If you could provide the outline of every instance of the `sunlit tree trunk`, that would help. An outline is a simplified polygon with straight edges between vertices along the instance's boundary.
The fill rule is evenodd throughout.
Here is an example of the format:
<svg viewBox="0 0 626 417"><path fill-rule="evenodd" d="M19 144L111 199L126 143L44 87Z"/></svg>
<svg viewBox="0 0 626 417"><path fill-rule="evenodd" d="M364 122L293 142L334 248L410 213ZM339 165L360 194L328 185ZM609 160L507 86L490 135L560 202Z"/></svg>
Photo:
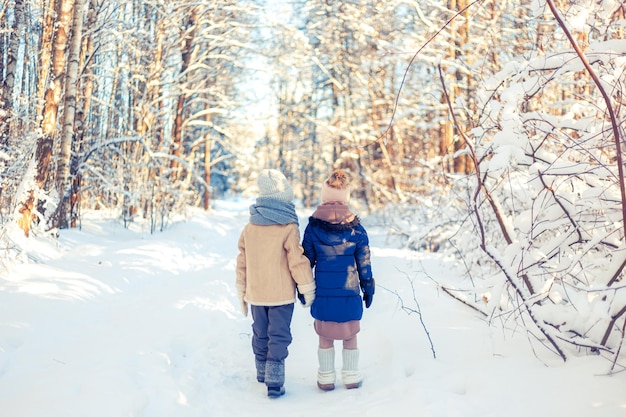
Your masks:
<svg viewBox="0 0 626 417"><path fill-rule="evenodd" d="M448 171L459 173L465 173L469 172L470 164L466 155L457 155L457 152L463 149L464 144L455 130L452 120L446 117L446 121L442 124L440 149L443 156L449 158L449 162L445 163L444 168ZM471 59L465 51L465 46L469 41L469 26L470 22L467 10L459 17L459 21L453 23L452 39L450 41L450 59L458 65L469 64ZM455 103L457 98L465 96L465 100L468 101L467 92L469 91L470 83L469 77L462 72L460 68L455 69L455 82L451 87L449 93L451 102ZM457 12L463 10L467 5L467 0L448 0L448 8L453 12ZM469 123L468 119L465 114L458 114L457 116L467 123ZM442 103L445 103L445 98L442 98ZM469 126L461 126L468 129L469 131Z"/></svg>
<svg viewBox="0 0 626 417"><path fill-rule="evenodd" d="M69 27L73 14L74 0L59 0L56 9L58 20L55 24L56 30L53 41L53 46L51 80L44 96L44 104L42 126L42 141L50 142L50 146L38 146L38 149L48 148L52 149L52 143L57 126L58 111L64 86L65 68L67 61L67 57L66 52L68 44ZM38 185L42 188L49 175L48 170L48 165L38 167L37 175L45 180ZM46 159L50 160L50 155L47 158Z"/></svg>
<svg viewBox="0 0 626 417"><path fill-rule="evenodd" d="M70 228L77 227L80 207L80 198L82 177L79 166L82 155L85 142L85 129L88 115L90 111L91 101L94 89L93 54L95 49L94 42L95 33L91 33L88 37L82 37L82 43L79 66L79 70L84 67L83 74L79 81L80 91L75 122L75 133L73 142L74 146L74 154L71 160L70 170L71 186L69 205ZM97 0L89 0L89 4L87 8L86 27L95 27L96 19L97 15L95 9Z"/></svg>
<svg viewBox="0 0 626 417"><path fill-rule="evenodd" d="M56 28L52 46L51 81L44 96L43 117L41 127L41 136L38 138L34 157L35 169L34 175L35 183L20 199L17 210L20 215L17 221L27 237L33 221L37 219L41 222L44 210L38 207L40 196L35 189L44 190L50 175L50 166L53 150L54 136L56 131L58 110L62 93L65 70L68 33L73 13L74 0L59 0L55 8L58 19L54 24Z"/></svg>
<svg viewBox="0 0 626 417"><path fill-rule="evenodd" d="M184 116L185 104L187 93L187 87L185 83L186 73L189 67L191 57L193 52L196 20L197 16L197 8L193 8L190 15L187 19L183 28L182 38L181 53L182 60L180 73L182 77L180 81L182 88L176 106L176 114L174 122L172 138L172 154L175 158L171 161L172 174L171 172L172 180L175 181L180 177L179 168L180 165L179 160L182 154L183 146L182 132Z"/></svg>
<svg viewBox="0 0 626 417"><path fill-rule="evenodd" d="M45 93L50 76L50 71L52 56L52 45L55 34L55 3L61 0L43 0L43 16L42 20L43 24L42 33L40 41L39 62L39 74L37 82L37 97L40 99L37 105L37 116L42 115L44 104L44 99Z"/></svg>
<svg viewBox="0 0 626 417"><path fill-rule="evenodd" d="M470 67L472 58L470 54L464 52L465 46L469 44L470 18L468 11L465 11L462 15L463 19L458 26L454 42L454 57L456 62L464 62L467 67ZM453 150L455 155L453 165L455 173L469 173L471 164L466 154L456 154L466 146L457 133L453 139ZM455 72L456 82L454 86L454 97L464 97L464 100L468 105L470 101L471 81L470 75L464 75L459 67ZM467 5L467 0L456 0L456 10L463 10ZM463 114L463 119L467 125L461 127L469 131L471 129L470 122L468 115Z"/></svg>
<svg viewBox="0 0 626 417"><path fill-rule="evenodd" d="M65 79L65 87L62 129L60 139L60 152L58 160L56 178L56 186L59 199L59 204L53 220L52 226L62 228L68 228L68 212L70 193L70 170L75 126L78 84L79 76L78 76L84 14L85 0L75 0L71 39L68 52L67 75Z"/></svg>

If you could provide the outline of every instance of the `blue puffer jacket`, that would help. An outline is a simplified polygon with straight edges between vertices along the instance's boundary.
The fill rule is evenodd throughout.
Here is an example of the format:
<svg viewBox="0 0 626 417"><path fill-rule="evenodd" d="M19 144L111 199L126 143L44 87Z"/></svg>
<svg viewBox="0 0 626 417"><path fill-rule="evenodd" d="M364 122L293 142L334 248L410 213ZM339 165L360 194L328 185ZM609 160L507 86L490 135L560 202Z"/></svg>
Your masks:
<svg viewBox="0 0 626 417"><path fill-rule="evenodd" d="M360 289L366 294L374 295L375 286L372 275L368 235L357 218L346 224L334 224L311 216L305 230L302 244L305 256L311 261L311 267L315 267L316 296L311 308L311 314L316 319L324 321L344 322L362 319L363 309Z"/></svg>

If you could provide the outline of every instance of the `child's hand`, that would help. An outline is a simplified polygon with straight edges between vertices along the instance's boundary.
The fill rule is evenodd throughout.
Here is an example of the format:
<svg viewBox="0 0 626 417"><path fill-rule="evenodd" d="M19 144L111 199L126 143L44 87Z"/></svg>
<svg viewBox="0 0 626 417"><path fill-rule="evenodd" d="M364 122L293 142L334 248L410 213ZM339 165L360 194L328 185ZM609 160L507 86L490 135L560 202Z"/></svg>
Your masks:
<svg viewBox="0 0 626 417"><path fill-rule="evenodd" d="M313 302L315 297L315 293L314 291L310 291L305 293L300 293L298 290L297 295L297 297L303 306L304 307L310 307Z"/></svg>
<svg viewBox="0 0 626 417"><path fill-rule="evenodd" d="M315 284L313 281L312 283L303 285L299 285L297 288L297 297L304 307L310 307L315 299Z"/></svg>
<svg viewBox="0 0 626 417"><path fill-rule="evenodd" d="M315 291L309 291L309 292L302 294L304 301L303 303L304 307L310 307L312 304L315 298Z"/></svg>
<svg viewBox="0 0 626 417"><path fill-rule="evenodd" d="M248 305L246 301L244 299L244 291L240 289L238 289L238 297L240 304L241 311L243 314L243 315L247 317L248 313Z"/></svg>
<svg viewBox="0 0 626 417"><path fill-rule="evenodd" d="M363 297L363 299L365 303L365 307L368 308L370 307L373 300L373 294L364 294Z"/></svg>
<svg viewBox="0 0 626 417"><path fill-rule="evenodd" d="M365 303L365 307L368 308L370 307L373 300L373 296L375 291L375 282L374 278L370 278L365 280L364 279L360 280L360 286L363 292L363 300Z"/></svg>

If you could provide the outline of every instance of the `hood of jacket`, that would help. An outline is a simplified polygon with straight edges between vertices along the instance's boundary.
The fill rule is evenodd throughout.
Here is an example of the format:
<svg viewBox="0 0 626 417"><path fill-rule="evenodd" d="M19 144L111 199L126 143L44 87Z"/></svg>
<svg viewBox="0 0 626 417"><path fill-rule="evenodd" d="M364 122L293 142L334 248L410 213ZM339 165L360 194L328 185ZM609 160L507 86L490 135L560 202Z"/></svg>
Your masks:
<svg viewBox="0 0 626 417"><path fill-rule="evenodd" d="M314 217L310 217L309 222L311 232L323 243L330 246L335 246L344 244L353 235L360 224L359 218L355 216L352 221L345 223L333 223Z"/></svg>

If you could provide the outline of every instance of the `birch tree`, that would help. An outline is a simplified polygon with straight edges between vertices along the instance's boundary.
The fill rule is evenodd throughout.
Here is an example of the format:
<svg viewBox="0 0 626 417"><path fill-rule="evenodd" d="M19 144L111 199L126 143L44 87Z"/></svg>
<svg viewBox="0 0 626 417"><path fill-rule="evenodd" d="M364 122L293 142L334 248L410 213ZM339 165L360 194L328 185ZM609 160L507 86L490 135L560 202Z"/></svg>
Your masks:
<svg viewBox="0 0 626 417"><path fill-rule="evenodd" d="M60 135L60 150L57 165L56 178L56 190L59 197L59 202L51 225L54 227L67 228L69 224L68 219L68 212L71 189L70 175L76 175L76 172L70 172L72 153L76 148L74 143L78 86L79 78L79 65L82 42L82 32L86 0L75 0L71 36L68 53L67 74L65 78L65 84L62 129Z"/></svg>
<svg viewBox="0 0 626 417"><path fill-rule="evenodd" d="M7 145L10 133L11 121L14 116L13 102L16 88L15 82L17 70L18 55L20 40L24 31L24 0L14 0L13 10L2 10L0 13L0 20L8 23L10 21L10 26L1 25L2 29L8 33L8 41L3 41L6 45L6 66L1 80L0 97L0 145ZM12 16L6 16L10 11Z"/></svg>
<svg viewBox="0 0 626 417"><path fill-rule="evenodd" d="M101 28L95 55L90 58L95 73L89 78L107 80L98 84L93 93L97 99L84 113L86 123L95 123L98 136L82 141L83 151L78 156L78 173L86 198L121 207L126 225L137 215L149 216L155 229L167 219L168 213L181 209L187 204L195 204L208 195L211 166L225 160L219 138L228 134L228 118L224 117L235 101L230 91L238 73L236 53L244 44L247 28L239 23L247 18L247 11L237 2L210 2L200 5L189 1L169 2L141 2L133 0L121 2L121 8L107 3L96 26ZM97 187L84 188L86 183L95 183ZM98 62L107 62L106 67Z"/></svg>
<svg viewBox="0 0 626 417"><path fill-rule="evenodd" d="M57 4L55 10L59 20L54 24L55 28L52 46L52 60L49 84L44 96L43 116L41 126L41 136L38 140L34 154L34 182L30 183L30 178L26 178L27 185L25 194L19 197L17 212L19 213L18 224L27 237L33 221L46 223L44 202L50 202L50 196L46 196L45 191L50 174L50 164L53 152L54 136L57 130L57 123L58 111L62 92L67 58L66 51L68 40L68 34L74 6L74 0L60 0Z"/></svg>

